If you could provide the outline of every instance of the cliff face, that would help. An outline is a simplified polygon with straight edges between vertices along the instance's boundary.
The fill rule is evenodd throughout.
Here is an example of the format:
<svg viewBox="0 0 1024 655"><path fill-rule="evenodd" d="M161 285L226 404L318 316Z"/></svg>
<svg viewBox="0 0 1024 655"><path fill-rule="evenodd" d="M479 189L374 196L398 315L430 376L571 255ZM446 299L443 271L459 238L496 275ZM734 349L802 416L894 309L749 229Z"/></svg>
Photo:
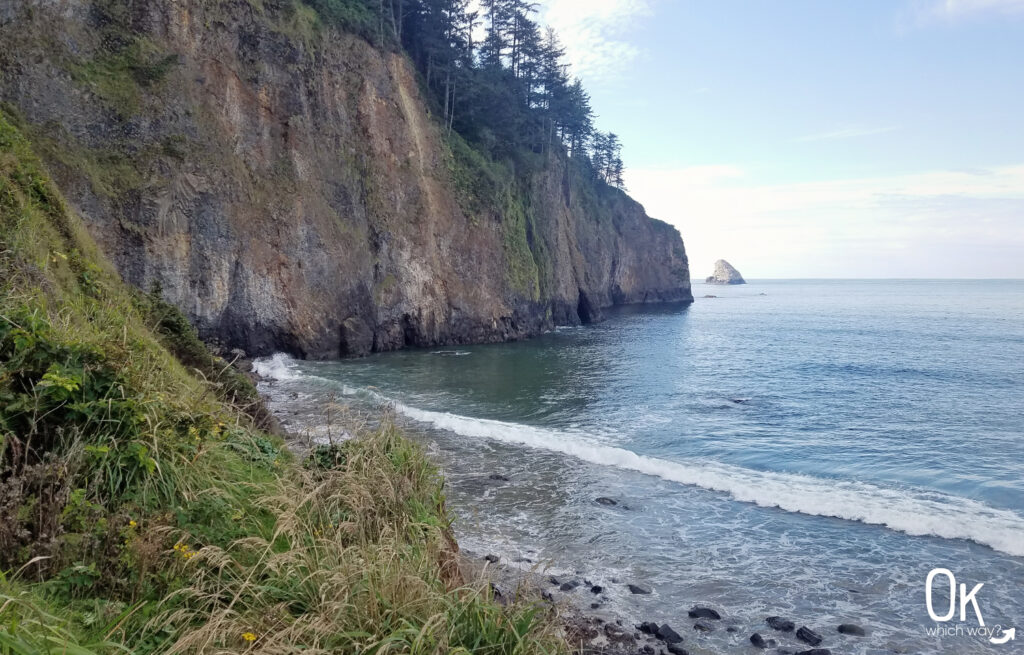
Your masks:
<svg viewBox="0 0 1024 655"><path fill-rule="evenodd" d="M570 162L554 156L530 175L515 174L483 160L456 138L450 145L428 113L412 69L401 55L378 51L359 38L323 29L311 11L288 0L248 1L0 0L0 98L22 116L59 184L126 281L148 290L155 285L193 320L203 336L257 354L283 349L307 356L335 356L416 346L501 340L529 336L554 325L593 321L611 304L692 300L685 249L677 230L651 218L624 193L585 180Z"/></svg>

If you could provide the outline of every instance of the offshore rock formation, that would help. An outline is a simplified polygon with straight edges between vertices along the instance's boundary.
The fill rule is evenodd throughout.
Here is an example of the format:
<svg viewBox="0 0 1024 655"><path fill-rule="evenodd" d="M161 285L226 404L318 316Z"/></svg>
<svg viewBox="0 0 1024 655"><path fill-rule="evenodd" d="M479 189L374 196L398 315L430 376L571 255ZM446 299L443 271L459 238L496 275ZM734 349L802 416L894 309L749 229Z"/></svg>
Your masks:
<svg viewBox="0 0 1024 655"><path fill-rule="evenodd" d="M430 115L409 62L399 54L379 51L360 38L323 28L309 8L292 0L206 2L202 0L64 0L60 3L0 0L0 97L41 150L55 179L126 281L147 290L155 288L187 314L205 338L258 355L280 350L313 357L356 355L405 347L506 340L534 335L555 325L598 321L604 308L625 303L692 301L686 252L677 230L651 218L628 195L582 176L574 163L556 154L526 174L486 160L455 136L448 140Z"/></svg>
<svg viewBox="0 0 1024 655"><path fill-rule="evenodd" d="M714 274L706 278L705 282L711 284L728 284L732 285L745 284L745 281L739 272L731 265L726 261L721 259L715 262Z"/></svg>

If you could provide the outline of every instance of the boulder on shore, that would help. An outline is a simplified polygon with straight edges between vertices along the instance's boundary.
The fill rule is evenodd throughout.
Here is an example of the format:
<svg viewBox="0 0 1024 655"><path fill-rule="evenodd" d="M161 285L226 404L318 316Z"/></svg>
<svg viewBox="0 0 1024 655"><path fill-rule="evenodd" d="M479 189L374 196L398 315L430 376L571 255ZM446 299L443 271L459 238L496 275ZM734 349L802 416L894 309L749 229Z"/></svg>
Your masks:
<svg viewBox="0 0 1024 655"><path fill-rule="evenodd" d="M739 272L730 264L726 261L721 259L715 262L713 274L705 279L706 283L713 284L729 284L733 285L740 284L745 284L745 281Z"/></svg>

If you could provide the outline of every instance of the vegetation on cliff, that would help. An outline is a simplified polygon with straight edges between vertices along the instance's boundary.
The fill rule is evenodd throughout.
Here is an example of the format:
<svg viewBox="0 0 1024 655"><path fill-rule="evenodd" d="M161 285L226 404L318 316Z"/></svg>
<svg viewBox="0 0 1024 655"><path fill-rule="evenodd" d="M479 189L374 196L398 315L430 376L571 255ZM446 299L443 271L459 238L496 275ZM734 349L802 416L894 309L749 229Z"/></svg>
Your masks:
<svg viewBox="0 0 1024 655"><path fill-rule="evenodd" d="M447 132L457 132L476 147L494 158L529 165L528 153L546 154L555 151L569 155L584 169L592 180L623 188L621 146L616 134L596 131L589 96L578 78L571 78L557 34L550 28L542 28L534 18L538 4L524 0L486 0L475 10L470 0L306 0L326 22L362 35L379 47L402 48L417 66ZM474 43L474 35L482 25L485 35L481 43Z"/></svg>
<svg viewBox="0 0 1024 655"><path fill-rule="evenodd" d="M0 114L0 653L57 653L172 652L537 653L562 649L538 607L495 605L487 589L464 584L457 569L440 478L421 453L389 423L304 462L297 461L266 428L252 385L228 364L207 352L177 310L122 283L61 197L12 118Z"/></svg>

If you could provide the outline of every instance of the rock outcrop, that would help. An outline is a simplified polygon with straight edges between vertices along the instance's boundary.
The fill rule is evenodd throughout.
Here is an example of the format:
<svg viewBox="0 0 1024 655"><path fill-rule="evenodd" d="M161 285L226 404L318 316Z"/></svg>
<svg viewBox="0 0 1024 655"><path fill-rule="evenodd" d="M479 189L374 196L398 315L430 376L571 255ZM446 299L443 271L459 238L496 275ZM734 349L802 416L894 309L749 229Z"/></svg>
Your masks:
<svg viewBox="0 0 1024 655"><path fill-rule="evenodd" d="M608 306L630 303L692 301L686 252L677 230L651 218L627 194L590 180L560 154L527 174L485 161L457 138L448 139L430 115L410 64L401 54L379 51L362 38L324 28L309 8L292 0L206 2L202 0L63 0L59 2L0 1L0 99L19 116L65 194L127 282L148 290L155 288L188 315L204 337L255 355L281 350L312 357L356 355L405 347L496 341L532 336L555 325L597 321Z"/></svg>
<svg viewBox="0 0 1024 655"><path fill-rule="evenodd" d="M745 284L745 281L741 275L733 266L723 259L721 259L715 262L714 273L710 276L706 278L705 282L711 284L727 284L732 285Z"/></svg>

